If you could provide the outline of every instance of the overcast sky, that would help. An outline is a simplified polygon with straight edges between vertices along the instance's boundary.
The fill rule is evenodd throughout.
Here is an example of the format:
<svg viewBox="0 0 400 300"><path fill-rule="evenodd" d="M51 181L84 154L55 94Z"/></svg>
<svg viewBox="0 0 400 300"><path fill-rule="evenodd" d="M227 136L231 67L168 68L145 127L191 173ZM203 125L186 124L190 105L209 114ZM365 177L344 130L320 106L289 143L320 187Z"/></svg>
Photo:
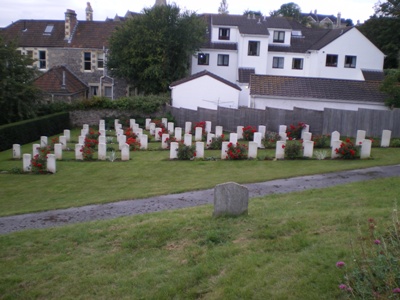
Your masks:
<svg viewBox="0 0 400 300"><path fill-rule="evenodd" d="M319 14L336 15L340 11L342 18L352 19L355 24L359 20L363 22L368 19L374 12L374 4L379 0L288 0L284 1L250 0L227 0L228 4L228 9L230 14L241 14L248 9L257 11L261 11L264 15L269 15L270 11L279 9L282 4L293 2L299 5L303 13L307 13L316 10ZM0 27L5 27L20 19L40 19L63 20L66 9L71 9L76 11L78 20L85 20L85 10L87 1L81 0L0 0ZM127 11L139 12L145 7L151 7L156 0L90 0L94 13L94 20L104 21L108 17L112 18L117 14L123 17ZM179 7L200 13L217 13L221 0L179 0L173 1L167 0L167 3L175 2Z"/></svg>

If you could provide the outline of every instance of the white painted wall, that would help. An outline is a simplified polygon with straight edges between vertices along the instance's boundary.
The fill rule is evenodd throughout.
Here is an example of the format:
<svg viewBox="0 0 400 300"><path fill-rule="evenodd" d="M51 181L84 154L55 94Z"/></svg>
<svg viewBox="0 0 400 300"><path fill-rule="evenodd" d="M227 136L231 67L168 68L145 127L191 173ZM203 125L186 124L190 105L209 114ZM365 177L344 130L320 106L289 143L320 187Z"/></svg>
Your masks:
<svg viewBox="0 0 400 300"><path fill-rule="evenodd" d="M270 51L268 56L267 63L267 74L269 75L286 76L290 76L307 77L310 72L311 63L310 62L310 55L308 54L297 53L277 52L272 52ZM273 68L273 57L284 57L284 68L282 69L277 68ZM303 69L301 70L296 69L292 69L292 62L293 58L303 58Z"/></svg>
<svg viewBox="0 0 400 300"><path fill-rule="evenodd" d="M269 44L273 45L284 46L290 46L291 38L291 30L286 29L272 28L268 28L268 29L270 33L269 40ZM274 43L273 40L274 35L274 31L284 31L285 33L284 43Z"/></svg>
<svg viewBox="0 0 400 300"><path fill-rule="evenodd" d="M233 108L238 108L239 96L240 91L217 80L207 75L203 76L181 84L172 88L172 105L173 107L190 109L195 110L199 107L216 110L218 101L219 101L219 106Z"/></svg>
<svg viewBox="0 0 400 300"><path fill-rule="evenodd" d="M238 47L238 68L254 68L257 75L258 74L267 74L268 45L268 37L259 35L242 35L239 40ZM248 56L248 49L249 41L260 41L260 47L259 56Z"/></svg>
<svg viewBox="0 0 400 300"><path fill-rule="evenodd" d="M360 108L380 110L390 110L382 103L368 103L360 101L359 102L355 101L352 102L348 101L333 100L319 99L299 99L271 98L263 97L251 96L251 108L264 109L267 107L292 110L294 107L301 108L317 110L322 111L326 108L340 109L345 110L351 110L355 111Z"/></svg>
<svg viewBox="0 0 400 300"><path fill-rule="evenodd" d="M235 43L238 41L239 35L239 31L238 27L232 26L226 26L220 25L216 26L216 25L212 27L211 37L211 41L213 42L224 43ZM219 28L229 28L230 30L230 39L228 40L219 40Z"/></svg>

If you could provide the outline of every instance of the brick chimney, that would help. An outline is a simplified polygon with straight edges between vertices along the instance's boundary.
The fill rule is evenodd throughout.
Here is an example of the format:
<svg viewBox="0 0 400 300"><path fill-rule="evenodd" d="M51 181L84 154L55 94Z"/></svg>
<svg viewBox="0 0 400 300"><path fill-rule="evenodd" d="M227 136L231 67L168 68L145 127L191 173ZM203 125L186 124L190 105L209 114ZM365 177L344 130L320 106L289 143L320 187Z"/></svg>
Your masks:
<svg viewBox="0 0 400 300"><path fill-rule="evenodd" d="M65 40L71 39L73 31L77 23L77 15L74 10L67 9L67 10L65 13Z"/></svg>
<svg viewBox="0 0 400 300"><path fill-rule="evenodd" d="M86 21L93 21L93 10L91 6L90 2L87 2L86 13Z"/></svg>

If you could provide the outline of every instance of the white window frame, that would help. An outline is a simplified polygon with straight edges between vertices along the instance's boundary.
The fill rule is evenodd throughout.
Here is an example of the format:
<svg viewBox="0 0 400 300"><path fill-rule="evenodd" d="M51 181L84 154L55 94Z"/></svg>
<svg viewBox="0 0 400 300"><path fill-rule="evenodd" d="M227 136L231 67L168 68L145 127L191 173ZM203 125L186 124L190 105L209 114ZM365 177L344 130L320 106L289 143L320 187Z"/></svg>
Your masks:
<svg viewBox="0 0 400 300"><path fill-rule="evenodd" d="M260 54L260 41L249 41L248 44L248 56L259 56Z"/></svg>
<svg viewBox="0 0 400 300"><path fill-rule="evenodd" d="M273 59L272 68L277 69L284 69L284 57L273 57Z"/></svg>

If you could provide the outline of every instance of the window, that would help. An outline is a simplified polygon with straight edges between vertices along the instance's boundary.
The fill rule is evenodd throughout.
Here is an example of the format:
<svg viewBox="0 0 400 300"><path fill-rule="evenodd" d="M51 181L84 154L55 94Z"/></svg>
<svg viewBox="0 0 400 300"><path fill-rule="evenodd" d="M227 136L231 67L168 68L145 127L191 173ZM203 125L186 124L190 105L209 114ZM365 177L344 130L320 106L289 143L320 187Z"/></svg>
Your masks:
<svg viewBox="0 0 400 300"><path fill-rule="evenodd" d="M98 53L97 58L97 68L99 69L103 69L104 67L104 53Z"/></svg>
<svg viewBox="0 0 400 300"><path fill-rule="evenodd" d="M217 61L218 66L229 66L229 55L222 54L218 54L218 63Z"/></svg>
<svg viewBox="0 0 400 300"><path fill-rule="evenodd" d="M112 98L112 87L110 86L104 86L104 96L110 98Z"/></svg>
<svg viewBox="0 0 400 300"><path fill-rule="evenodd" d="M356 66L356 56L345 56L345 60L344 67L347 68L355 68Z"/></svg>
<svg viewBox="0 0 400 300"><path fill-rule="evenodd" d="M50 24L48 25L47 25L43 34L46 35L50 35L53 30L54 26L55 25Z"/></svg>
<svg viewBox="0 0 400 300"><path fill-rule="evenodd" d="M209 65L209 54L201 53L199 53L198 56L198 65Z"/></svg>
<svg viewBox="0 0 400 300"><path fill-rule="evenodd" d="M87 71L91 71L91 52L84 52L84 70Z"/></svg>
<svg viewBox="0 0 400 300"><path fill-rule="evenodd" d="M46 69L46 51L40 51L38 52L39 60L39 69Z"/></svg>
<svg viewBox="0 0 400 300"><path fill-rule="evenodd" d="M293 58L292 63L292 69L302 70L303 68L303 59L301 58Z"/></svg>
<svg viewBox="0 0 400 300"><path fill-rule="evenodd" d="M26 53L27 57L31 59L33 59L33 51L32 50L28 50Z"/></svg>
<svg viewBox="0 0 400 300"><path fill-rule="evenodd" d="M97 96L99 95L99 87L96 85L91 85L90 87L89 94L90 92L90 97Z"/></svg>
<svg viewBox="0 0 400 300"><path fill-rule="evenodd" d="M219 40L229 40L230 38L230 29L228 28L219 28Z"/></svg>
<svg viewBox="0 0 400 300"><path fill-rule="evenodd" d="M337 67L338 57L338 55L327 54L326 59L326 66L333 67Z"/></svg>
<svg viewBox="0 0 400 300"><path fill-rule="evenodd" d="M251 56L259 56L260 44L260 42L258 41L249 41L248 48L248 55Z"/></svg>
<svg viewBox="0 0 400 300"><path fill-rule="evenodd" d="M283 69L284 67L284 58L282 57L273 57L273 66L271 67L276 68Z"/></svg>
<svg viewBox="0 0 400 300"><path fill-rule="evenodd" d="M285 37L285 32L283 31L274 31L273 38L273 42L278 43L284 43Z"/></svg>

